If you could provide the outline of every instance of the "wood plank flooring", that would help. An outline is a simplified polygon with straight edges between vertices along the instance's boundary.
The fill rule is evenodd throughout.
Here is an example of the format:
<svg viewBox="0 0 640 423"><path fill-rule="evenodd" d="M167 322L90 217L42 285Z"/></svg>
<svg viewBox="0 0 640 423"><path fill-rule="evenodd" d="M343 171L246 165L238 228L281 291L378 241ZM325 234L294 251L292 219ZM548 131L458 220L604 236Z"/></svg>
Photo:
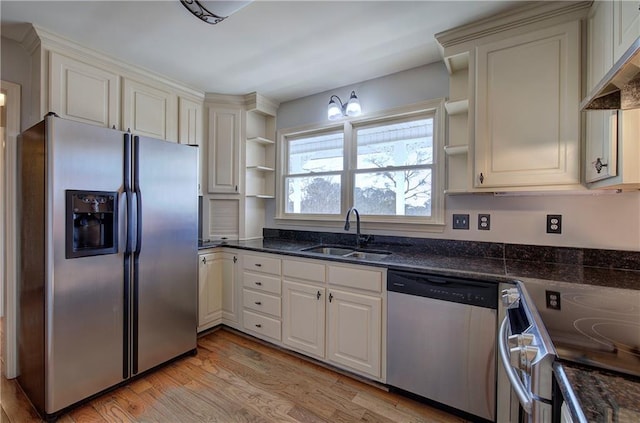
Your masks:
<svg viewBox="0 0 640 423"><path fill-rule="evenodd" d="M273 422L332 422L404 422L459 423L465 421L428 406L364 383L288 353L223 329L199 338L197 355L179 360L75 409L58 419L60 423L129 422L250 422L254 423ZM27 423L41 421L15 380L7 380L3 373L1 388L1 407L0 422Z"/></svg>

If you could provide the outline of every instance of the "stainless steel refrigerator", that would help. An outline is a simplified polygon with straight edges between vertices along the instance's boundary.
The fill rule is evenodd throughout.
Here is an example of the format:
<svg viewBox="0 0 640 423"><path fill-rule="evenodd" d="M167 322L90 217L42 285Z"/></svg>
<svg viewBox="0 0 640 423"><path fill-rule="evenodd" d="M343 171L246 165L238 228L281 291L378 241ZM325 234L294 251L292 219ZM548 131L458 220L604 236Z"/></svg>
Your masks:
<svg viewBox="0 0 640 423"><path fill-rule="evenodd" d="M47 116L45 120L22 133L18 140L20 209L19 358L19 383L43 417L55 417L70 406L181 355L195 353L197 321L197 148Z"/></svg>

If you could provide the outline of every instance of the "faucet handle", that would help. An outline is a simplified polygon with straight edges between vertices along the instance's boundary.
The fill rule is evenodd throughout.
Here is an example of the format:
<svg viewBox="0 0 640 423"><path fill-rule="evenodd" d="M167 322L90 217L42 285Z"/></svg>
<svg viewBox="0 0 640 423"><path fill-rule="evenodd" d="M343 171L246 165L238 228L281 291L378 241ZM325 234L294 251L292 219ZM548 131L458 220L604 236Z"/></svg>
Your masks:
<svg viewBox="0 0 640 423"><path fill-rule="evenodd" d="M373 241L374 240L374 236L372 235L360 235L359 240L362 245L366 245L368 243Z"/></svg>

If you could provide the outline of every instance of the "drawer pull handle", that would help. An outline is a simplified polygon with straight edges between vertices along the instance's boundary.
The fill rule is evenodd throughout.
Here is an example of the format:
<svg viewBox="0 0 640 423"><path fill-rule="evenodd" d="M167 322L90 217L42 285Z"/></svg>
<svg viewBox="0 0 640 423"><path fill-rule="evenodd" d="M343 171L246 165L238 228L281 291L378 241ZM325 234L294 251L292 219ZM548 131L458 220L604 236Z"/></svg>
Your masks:
<svg viewBox="0 0 640 423"><path fill-rule="evenodd" d="M316 295L317 299L318 300L319 300L321 296L321 292L318 290Z"/></svg>
<svg viewBox="0 0 640 423"><path fill-rule="evenodd" d="M255 324L255 327L260 328L263 326L260 324Z"/></svg>
<svg viewBox="0 0 640 423"><path fill-rule="evenodd" d="M333 296L331 292L329 295L329 302L332 302Z"/></svg>
<svg viewBox="0 0 640 423"><path fill-rule="evenodd" d="M262 286L262 282L258 281L257 282L256 280L255 285L260 286Z"/></svg>
<svg viewBox="0 0 640 423"><path fill-rule="evenodd" d="M255 266L258 267L262 267L262 264L258 263L256 263Z"/></svg>
<svg viewBox="0 0 640 423"><path fill-rule="evenodd" d="M254 304L257 305L262 305L261 301L255 301Z"/></svg>

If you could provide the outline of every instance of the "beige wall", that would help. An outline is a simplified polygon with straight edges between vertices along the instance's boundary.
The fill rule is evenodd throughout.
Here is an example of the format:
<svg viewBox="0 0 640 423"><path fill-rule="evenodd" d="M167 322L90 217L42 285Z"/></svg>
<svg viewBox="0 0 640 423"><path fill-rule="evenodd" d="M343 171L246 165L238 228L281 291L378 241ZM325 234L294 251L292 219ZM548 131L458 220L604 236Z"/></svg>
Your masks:
<svg viewBox="0 0 640 423"><path fill-rule="evenodd" d="M443 233L396 233L404 236L544 245L629 250L640 251L640 191L616 194L606 193L601 195L597 192L591 195L562 194L497 196L481 194L446 196L446 227ZM278 112L278 128L284 128L326 122L326 107L330 95L335 93L343 97L355 88L365 112L372 112L448 95L448 77L444 65L438 63L332 90L282 104ZM342 232L342 224L337 224L333 227L311 227L279 226L275 220L275 200L269 200L265 227ZM546 214L563 214L563 234L546 234ZM470 213L470 230L451 230L452 213ZM491 231L477 230L477 213L491 213Z"/></svg>

